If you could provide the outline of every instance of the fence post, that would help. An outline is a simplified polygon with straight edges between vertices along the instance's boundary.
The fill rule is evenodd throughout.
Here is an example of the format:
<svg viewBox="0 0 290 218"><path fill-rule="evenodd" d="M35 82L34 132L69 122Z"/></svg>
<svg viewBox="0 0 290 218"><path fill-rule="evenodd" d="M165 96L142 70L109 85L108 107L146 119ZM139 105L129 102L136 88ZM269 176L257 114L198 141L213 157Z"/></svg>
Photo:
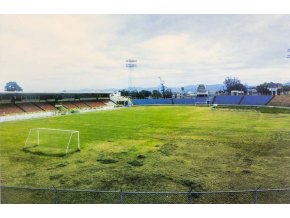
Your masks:
<svg viewBox="0 0 290 218"><path fill-rule="evenodd" d="M124 202L124 191L123 193L122 189L120 189L120 204L123 204Z"/></svg>
<svg viewBox="0 0 290 218"><path fill-rule="evenodd" d="M192 193L192 188L190 188L188 196L188 203L191 204L192 204L193 197L191 191Z"/></svg>
<svg viewBox="0 0 290 218"><path fill-rule="evenodd" d="M256 204L258 203L258 190L260 189L260 185L258 188L257 187L253 194L254 196L253 195L254 201L253 203Z"/></svg>
<svg viewBox="0 0 290 218"><path fill-rule="evenodd" d="M57 190L53 185L54 193L54 204L58 204L58 194Z"/></svg>

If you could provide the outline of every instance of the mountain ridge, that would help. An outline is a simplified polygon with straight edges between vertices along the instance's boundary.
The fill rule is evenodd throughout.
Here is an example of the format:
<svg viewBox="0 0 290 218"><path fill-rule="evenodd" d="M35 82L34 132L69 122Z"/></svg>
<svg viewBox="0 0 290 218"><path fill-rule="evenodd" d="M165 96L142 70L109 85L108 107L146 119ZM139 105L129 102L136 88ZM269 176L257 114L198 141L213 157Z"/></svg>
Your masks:
<svg viewBox="0 0 290 218"><path fill-rule="evenodd" d="M87 93L96 92L101 92L99 93L105 92L109 92L111 93L126 89L129 89L127 88L113 88L101 89L83 88L84 89L72 90L65 90L62 92L89 92ZM224 84L209 84L211 85L206 85L206 89L210 91L215 91L224 90L225 88ZM134 89L138 91L144 90L151 91L151 92L154 90L160 90L160 86L156 87L135 87ZM184 88L184 92L195 92L196 90L198 85L186 85L188 86L183 86ZM181 92L181 87L167 87L165 88L171 89L172 92ZM247 87L257 87L254 85L247 85ZM290 85L290 82L286 82L288 83L284 83L283 85Z"/></svg>

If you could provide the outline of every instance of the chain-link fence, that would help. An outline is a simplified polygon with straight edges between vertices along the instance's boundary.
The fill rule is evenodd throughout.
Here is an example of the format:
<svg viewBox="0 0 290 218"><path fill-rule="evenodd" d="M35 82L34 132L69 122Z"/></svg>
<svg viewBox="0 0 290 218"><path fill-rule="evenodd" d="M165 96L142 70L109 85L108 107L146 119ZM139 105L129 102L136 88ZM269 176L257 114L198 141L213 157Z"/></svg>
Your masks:
<svg viewBox="0 0 290 218"><path fill-rule="evenodd" d="M206 192L140 192L112 191L80 190L48 188L28 188L5 186L1 186L1 203L4 204L120 204L182 204L250 204L254 203L267 204L290 204L290 188L284 189L274 189L262 190L258 189L254 190L230 191Z"/></svg>

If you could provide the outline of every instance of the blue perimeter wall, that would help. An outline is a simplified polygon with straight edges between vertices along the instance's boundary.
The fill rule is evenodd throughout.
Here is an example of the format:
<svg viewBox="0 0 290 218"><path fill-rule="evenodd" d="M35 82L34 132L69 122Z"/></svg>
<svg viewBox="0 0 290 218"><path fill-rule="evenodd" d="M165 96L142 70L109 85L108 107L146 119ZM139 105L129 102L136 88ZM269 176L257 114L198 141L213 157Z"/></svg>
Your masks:
<svg viewBox="0 0 290 218"><path fill-rule="evenodd" d="M212 103L211 101L208 103L227 105L232 105L230 104L239 105L265 105L274 97L272 96L215 96ZM185 99L187 98L181 99L132 99L133 104L136 105L147 105L176 104L187 105L202 104L206 104L208 99L205 97L195 97L197 98Z"/></svg>
<svg viewBox="0 0 290 218"><path fill-rule="evenodd" d="M214 100L214 104L239 104L241 101L243 97L244 96L216 96Z"/></svg>
<svg viewBox="0 0 290 218"><path fill-rule="evenodd" d="M196 97L198 98L186 99L132 99L133 104L136 105L150 105L167 104L206 104L207 102L207 98L203 97Z"/></svg>

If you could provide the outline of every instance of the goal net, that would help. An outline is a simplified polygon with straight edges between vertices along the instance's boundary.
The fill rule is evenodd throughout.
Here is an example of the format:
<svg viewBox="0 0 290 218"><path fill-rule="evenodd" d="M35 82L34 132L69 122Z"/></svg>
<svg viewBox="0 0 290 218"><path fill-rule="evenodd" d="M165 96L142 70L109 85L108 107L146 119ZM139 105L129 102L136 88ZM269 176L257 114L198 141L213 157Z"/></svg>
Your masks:
<svg viewBox="0 0 290 218"><path fill-rule="evenodd" d="M73 130L56 129L44 128L34 128L29 131L23 150L27 152L51 156L63 156L67 154L75 152L80 150L80 137L79 131Z"/></svg>

